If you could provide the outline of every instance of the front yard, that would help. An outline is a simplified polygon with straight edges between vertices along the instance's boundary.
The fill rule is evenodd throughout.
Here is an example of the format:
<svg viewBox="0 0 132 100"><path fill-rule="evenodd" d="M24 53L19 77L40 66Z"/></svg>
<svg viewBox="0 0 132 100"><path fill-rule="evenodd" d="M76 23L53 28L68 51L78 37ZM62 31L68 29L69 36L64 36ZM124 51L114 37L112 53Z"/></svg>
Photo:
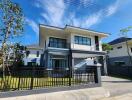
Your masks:
<svg viewBox="0 0 132 100"><path fill-rule="evenodd" d="M78 85L76 84L80 84L84 83L82 84L93 82L94 84L94 78L93 81L87 81L90 79L86 78L88 79L82 79L81 77L79 78L80 77L76 78L61 78L45 77L34 77L36 78L28 77L19 77L7 76L3 79L4 78L0 78L0 91L16 90L23 90L40 88L56 87L63 86L69 86L70 84L74 85L74 84Z"/></svg>
<svg viewBox="0 0 132 100"><path fill-rule="evenodd" d="M29 77L31 78L28 77L24 78L20 77L22 78L7 76L5 79L4 77L4 82L2 78L0 78L0 91L2 88L15 90L18 89L29 89L33 87L33 88L46 87L44 88L49 87L58 86L62 85L67 86L69 85L69 78L49 78L51 77L47 78L40 78L42 77L38 78L33 78ZM74 81L74 82L79 83L79 81ZM73 81L73 79L71 80Z"/></svg>

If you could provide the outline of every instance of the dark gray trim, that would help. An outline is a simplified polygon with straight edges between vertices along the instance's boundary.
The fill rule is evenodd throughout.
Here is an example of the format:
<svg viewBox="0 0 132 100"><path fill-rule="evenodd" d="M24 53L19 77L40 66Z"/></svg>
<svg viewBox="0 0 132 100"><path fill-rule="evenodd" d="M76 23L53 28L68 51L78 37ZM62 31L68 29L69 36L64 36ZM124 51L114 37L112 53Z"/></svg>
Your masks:
<svg viewBox="0 0 132 100"><path fill-rule="evenodd" d="M59 87L47 88L32 90L25 90L19 91L21 90L17 91L3 92L0 93L0 98L14 97L19 96L23 96L36 94L49 93L63 91L75 90L88 88L99 87L102 85L98 84L87 84L85 85L78 85L72 86L68 87L70 86L64 87Z"/></svg>
<svg viewBox="0 0 132 100"><path fill-rule="evenodd" d="M80 50L72 50L72 53L80 53L93 54L102 55L106 55L106 53L104 52L90 51L86 51Z"/></svg>
<svg viewBox="0 0 132 100"><path fill-rule="evenodd" d="M42 24L38 24L41 26L43 26L55 28L64 30L64 28L54 26L50 25Z"/></svg>
<svg viewBox="0 0 132 100"><path fill-rule="evenodd" d="M48 48L47 51L47 52L52 54L53 53L54 54L55 52L56 56L58 52L60 55L68 55L69 53L69 49L62 49L64 48L60 49L59 48L55 49L57 48L52 49Z"/></svg>
<svg viewBox="0 0 132 100"><path fill-rule="evenodd" d="M40 45L40 23L39 25L39 47Z"/></svg>

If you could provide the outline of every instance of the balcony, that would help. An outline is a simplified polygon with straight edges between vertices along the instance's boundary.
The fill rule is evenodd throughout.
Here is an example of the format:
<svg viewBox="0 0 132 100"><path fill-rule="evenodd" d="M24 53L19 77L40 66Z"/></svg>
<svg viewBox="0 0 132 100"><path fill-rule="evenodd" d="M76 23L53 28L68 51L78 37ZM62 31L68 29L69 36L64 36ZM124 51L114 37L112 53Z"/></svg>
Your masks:
<svg viewBox="0 0 132 100"><path fill-rule="evenodd" d="M54 42L50 42L48 45L48 47L59 48L67 48L68 49L69 48L69 44L68 43L64 43L60 42L61 43L57 42L59 43Z"/></svg>

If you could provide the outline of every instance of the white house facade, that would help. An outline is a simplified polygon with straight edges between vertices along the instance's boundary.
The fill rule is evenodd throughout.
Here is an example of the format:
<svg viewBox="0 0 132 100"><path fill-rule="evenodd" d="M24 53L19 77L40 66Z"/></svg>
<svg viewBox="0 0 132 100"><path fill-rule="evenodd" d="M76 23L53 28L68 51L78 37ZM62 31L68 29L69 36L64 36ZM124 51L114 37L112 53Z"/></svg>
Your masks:
<svg viewBox="0 0 132 100"><path fill-rule="evenodd" d="M76 68L84 68L89 65L94 65L95 59L98 60L99 57L103 57L105 59L106 52L102 51L102 46L101 39L106 37L109 35L101 32L97 32L92 30L83 29L78 27L70 26L65 26L65 28L60 28L51 26L41 25L39 27L39 47L42 48L43 48L43 53L41 56L40 66L44 66L48 69L61 69L59 68L68 69L69 67ZM106 72L106 62L103 63L105 72Z"/></svg>
<svg viewBox="0 0 132 100"><path fill-rule="evenodd" d="M120 64L125 65L132 65L132 38L128 38L123 37L116 39L112 41L109 43L112 47L112 49L109 53L109 63L112 65Z"/></svg>

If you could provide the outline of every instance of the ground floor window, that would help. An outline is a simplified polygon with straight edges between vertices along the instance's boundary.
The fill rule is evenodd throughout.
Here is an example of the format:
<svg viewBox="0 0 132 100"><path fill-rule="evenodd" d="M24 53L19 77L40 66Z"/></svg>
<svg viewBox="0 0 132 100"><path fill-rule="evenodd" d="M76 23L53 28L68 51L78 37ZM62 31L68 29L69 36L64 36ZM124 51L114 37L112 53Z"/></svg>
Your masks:
<svg viewBox="0 0 132 100"><path fill-rule="evenodd" d="M115 63L114 61L115 65L120 65L118 66L125 65L125 62L123 61L115 61Z"/></svg>
<svg viewBox="0 0 132 100"><path fill-rule="evenodd" d="M57 56L51 55L50 58L50 66L52 69L56 69L56 70L60 69L64 69L68 68L68 60L67 56Z"/></svg>

